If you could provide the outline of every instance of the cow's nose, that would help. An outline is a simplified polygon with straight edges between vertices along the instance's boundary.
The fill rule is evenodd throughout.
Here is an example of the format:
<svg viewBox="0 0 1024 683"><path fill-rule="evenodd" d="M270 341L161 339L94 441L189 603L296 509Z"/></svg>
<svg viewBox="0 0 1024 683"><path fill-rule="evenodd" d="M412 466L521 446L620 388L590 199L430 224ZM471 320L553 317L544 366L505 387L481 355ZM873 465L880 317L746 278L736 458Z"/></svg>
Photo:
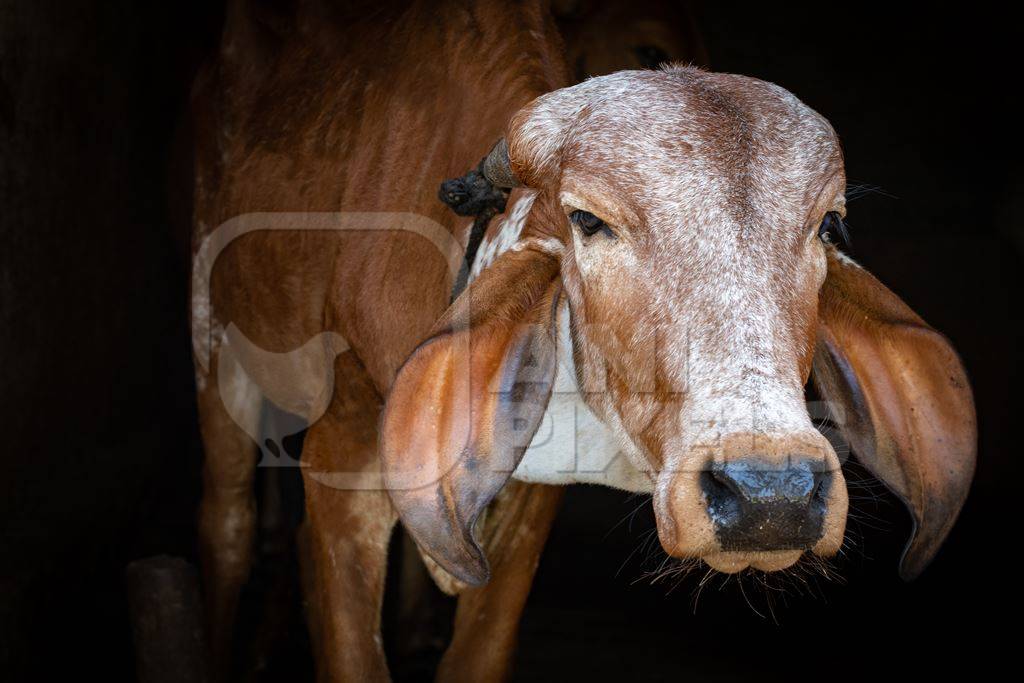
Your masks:
<svg viewBox="0 0 1024 683"><path fill-rule="evenodd" d="M709 515L714 524L716 536L723 550L759 551L808 549L821 537L829 490L833 478L831 472L824 471L822 463L805 458L791 458L784 464L772 463L757 457L749 457L724 463L713 463L701 473L701 487L704 494Z"/></svg>

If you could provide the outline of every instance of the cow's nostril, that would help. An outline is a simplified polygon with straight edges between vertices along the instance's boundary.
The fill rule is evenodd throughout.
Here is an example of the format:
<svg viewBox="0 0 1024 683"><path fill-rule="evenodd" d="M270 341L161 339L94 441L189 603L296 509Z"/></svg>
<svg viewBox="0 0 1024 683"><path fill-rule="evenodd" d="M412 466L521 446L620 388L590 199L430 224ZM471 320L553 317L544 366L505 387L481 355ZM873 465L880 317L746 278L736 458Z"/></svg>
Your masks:
<svg viewBox="0 0 1024 683"><path fill-rule="evenodd" d="M710 516L716 527L735 523L742 511L741 495L731 480L716 469L706 469L700 473L700 484Z"/></svg>
<svg viewBox="0 0 1024 683"><path fill-rule="evenodd" d="M713 469L706 473L710 479L707 489L713 492L715 496L727 498L738 498L742 495L735 481L719 469Z"/></svg>
<svg viewBox="0 0 1024 683"><path fill-rule="evenodd" d="M700 483L710 517L721 545L725 550L777 550L807 548L820 538L830 489L831 473L822 471L809 459L793 458L785 467L754 457L722 463L712 463L700 476Z"/></svg>
<svg viewBox="0 0 1024 683"><path fill-rule="evenodd" d="M833 473L829 471L820 471L815 473L815 484L810 503L810 512L812 516L817 516L823 519L826 511L828 498L834 478Z"/></svg>

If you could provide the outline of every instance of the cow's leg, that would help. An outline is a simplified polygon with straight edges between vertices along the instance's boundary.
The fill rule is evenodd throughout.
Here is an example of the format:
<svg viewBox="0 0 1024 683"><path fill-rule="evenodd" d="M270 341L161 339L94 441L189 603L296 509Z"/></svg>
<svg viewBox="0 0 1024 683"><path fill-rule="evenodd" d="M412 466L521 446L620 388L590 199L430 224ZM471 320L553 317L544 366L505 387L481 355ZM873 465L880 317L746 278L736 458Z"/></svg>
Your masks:
<svg viewBox="0 0 1024 683"><path fill-rule="evenodd" d="M338 357L335 394L326 413L311 427L305 441L302 456L307 515L300 541L305 597L319 681L386 681L389 677L380 634L381 612L389 538L397 517L379 479L380 465L376 449L380 399L350 352ZM351 488L368 485L372 488Z"/></svg>
<svg viewBox="0 0 1024 683"><path fill-rule="evenodd" d="M490 581L484 587L465 589L459 596L452 641L440 665L437 677L438 681L500 681L507 678L517 638L518 624L542 550L562 496L562 488L543 485L512 482L502 492L488 511L484 524L484 545L492 572Z"/></svg>
<svg viewBox="0 0 1024 683"><path fill-rule="evenodd" d="M231 638L240 592L250 570L256 521L253 481L256 462L256 448L252 439L239 424L258 425L262 402L260 391L235 364L226 372L218 373L219 360L216 356L211 359L210 373L197 372L197 403L204 451L202 496L199 511L199 547L202 570L208 633L215 676L222 680L229 675L231 660Z"/></svg>

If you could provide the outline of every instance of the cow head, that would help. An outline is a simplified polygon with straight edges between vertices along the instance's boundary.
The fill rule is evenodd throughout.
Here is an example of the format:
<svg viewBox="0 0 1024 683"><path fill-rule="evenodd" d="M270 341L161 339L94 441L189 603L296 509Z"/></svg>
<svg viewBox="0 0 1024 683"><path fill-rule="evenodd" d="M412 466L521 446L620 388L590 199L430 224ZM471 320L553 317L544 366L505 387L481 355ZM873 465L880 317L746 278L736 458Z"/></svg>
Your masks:
<svg viewBox="0 0 1024 683"><path fill-rule="evenodd" d="M418 543L449 572L470 584L486 581L489 569L471 530L477 517L515 469L543 414L555 371L556 313L560 301L568 301L574 369L589 406L621 440L626 456L651 478L659 537L669 555L701 558L718 571L786 569L807 552L828 557L843 544L848 497L837 454L811 423L803 390L812 373L859 457L909 505L917 526L901 565L906 576L916 575L936 551L959 511L973 471L976 434L971 394L962 366L949 344L874 278L836 250L827 237L845 213L843 159L836 135L826 120L778 86L745 77L674 68L662 71L616 73L542 96L518 113L484 165L494 184L532 188L537 194L519 242L495 261L458 299L396 377L384 416L383 457L393 502Z"/></svg>

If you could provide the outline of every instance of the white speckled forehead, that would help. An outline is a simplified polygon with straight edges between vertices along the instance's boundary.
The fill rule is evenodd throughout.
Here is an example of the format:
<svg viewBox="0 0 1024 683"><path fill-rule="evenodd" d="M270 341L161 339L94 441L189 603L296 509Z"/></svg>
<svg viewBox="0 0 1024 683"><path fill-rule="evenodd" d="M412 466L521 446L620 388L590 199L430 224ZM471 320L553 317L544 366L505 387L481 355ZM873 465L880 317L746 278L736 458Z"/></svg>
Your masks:
<svg viewBox="0 0 1024 683"><path fill-rule="evenodd" d="M604 195L611 201L629 202L637 211L654 222L667 211L677 220L683 211L699 218L701 213L725 211L740 223L755 215L771 225L803 223L824 186L833 180L841 197L842 156L836 135L827 121L783 88L756 79L727 74L712 74L688 67L659 71L630 71L601 77L545 95L521 113L513 124L514 157L539 176L556 174L564 190Z"/></svg>

